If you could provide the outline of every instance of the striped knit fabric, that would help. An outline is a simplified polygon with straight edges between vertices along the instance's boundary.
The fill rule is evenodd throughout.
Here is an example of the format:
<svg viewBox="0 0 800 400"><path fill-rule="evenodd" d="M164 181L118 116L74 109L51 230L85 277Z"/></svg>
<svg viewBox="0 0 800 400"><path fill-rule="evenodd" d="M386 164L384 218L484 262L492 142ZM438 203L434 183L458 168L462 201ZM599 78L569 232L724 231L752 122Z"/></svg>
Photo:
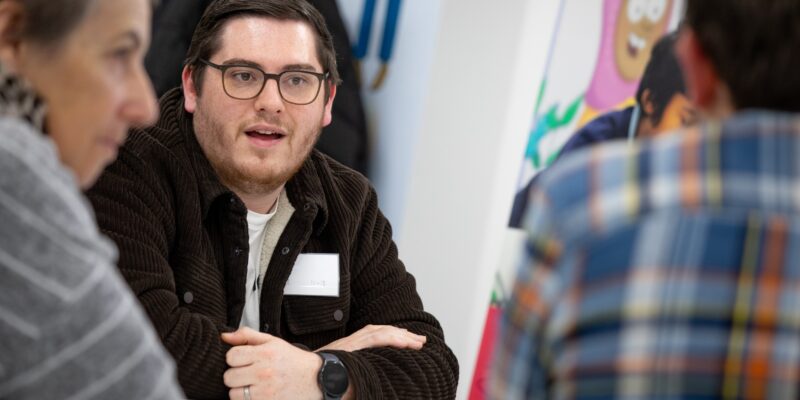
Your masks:
<svg viewBox="0 0 800 400"><path fill-rule="evenodd" d="M532 207L524 222L530 237L503 320L502 333L495 362L491 399L549 398L590 398L797 399L800 365L800 116L752 111L732 117L723 124L710 124L633 146L623 144L597 147L564 160L547 174L531 195Z"/></svg>
<svg viewBox="0 0 800 400"><path fill-rule="evenodd" d="M173 363L161 345L135 298L115 269L116 251L113 245L99 233L88 203L81 194L74 179L59 162L55 147L46 137L19 118L2 117L0 124L0 265L0 399L174 399L183 397L178 386Z"/></svg>

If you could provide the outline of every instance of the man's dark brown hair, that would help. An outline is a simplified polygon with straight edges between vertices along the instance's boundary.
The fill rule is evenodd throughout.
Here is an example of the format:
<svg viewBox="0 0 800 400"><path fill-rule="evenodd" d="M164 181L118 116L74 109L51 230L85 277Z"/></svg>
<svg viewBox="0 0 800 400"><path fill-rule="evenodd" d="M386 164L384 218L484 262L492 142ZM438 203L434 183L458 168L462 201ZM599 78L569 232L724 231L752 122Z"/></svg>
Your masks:
<svg viewBox="0 0 800 400"><path fill-rule="evenodd" d="M317 55L324 71L329 73L329 82L339 84L339 79L332 37L320 13L305 0L219 0L210 4L200 20L194 32L184 65L191 67L192 80L199 94L201 90L203 73L206 67L200 60L208 60L213 54L219 50L221 33L222 29L227 22L235 18L254 16L302 22L309 24L315 31L317 40L316 45ZM325 84L326 101L329 94L329 85ZM279 38L267 38L264 40L282 40Z"/></svg>

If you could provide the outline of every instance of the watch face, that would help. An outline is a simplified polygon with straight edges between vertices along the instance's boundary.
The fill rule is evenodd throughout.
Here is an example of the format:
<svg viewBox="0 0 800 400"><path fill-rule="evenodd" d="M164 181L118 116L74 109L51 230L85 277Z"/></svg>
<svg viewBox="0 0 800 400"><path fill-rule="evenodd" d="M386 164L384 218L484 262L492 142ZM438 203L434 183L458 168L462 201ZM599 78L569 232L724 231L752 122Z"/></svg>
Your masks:
<svg viewBox="0 0 800 400"><path fill-rule="evenodd" d="M335 395L340 396L346 392L348 385L348 379L347 372L343 365L335 362L326 362L322 374L322 381L326 392L331 395Z"/></svg>

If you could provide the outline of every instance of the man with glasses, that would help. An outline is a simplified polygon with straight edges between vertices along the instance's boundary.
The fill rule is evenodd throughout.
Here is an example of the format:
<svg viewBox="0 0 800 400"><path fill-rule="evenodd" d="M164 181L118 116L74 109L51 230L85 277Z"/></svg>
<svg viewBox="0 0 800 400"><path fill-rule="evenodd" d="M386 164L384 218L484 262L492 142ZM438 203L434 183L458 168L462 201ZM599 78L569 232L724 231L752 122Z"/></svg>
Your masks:
<svg viewBox="0 0 800 400"><path fill-rule="evenodd" d="M133 131L117 160L90 193L102 229L120 245L120 270L142 302L166 346L177 361L180 381L189 398L230 398L235 399L454 398L459 367L435 318L424 311L414 280L399 260L389 224L378 208L376 194L364 177L312 149L322 127L330 123L338 76L330 35L320 15L303 0L220 0L209 6L195 31L182 75L183 86L170 91L161 100L161 118L154 128Z"/></svg>

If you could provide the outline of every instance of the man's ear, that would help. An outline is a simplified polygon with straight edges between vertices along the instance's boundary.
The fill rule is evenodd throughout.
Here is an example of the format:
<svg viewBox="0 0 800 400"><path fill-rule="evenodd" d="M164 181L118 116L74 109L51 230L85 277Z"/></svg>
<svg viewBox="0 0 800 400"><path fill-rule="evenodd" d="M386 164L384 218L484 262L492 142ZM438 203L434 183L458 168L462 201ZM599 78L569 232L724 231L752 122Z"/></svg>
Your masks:
<svg viewBox="0 0 800 400"><path fill-rule="evenodd" d="M24 9L18 0L0 0L0 62L11 72L19 71L20 42L20 38L24 17Z"/></svg>
<svg viewBox="0 0 800 400"><path fill-rule="evenodd" d="M189 65L188 65L183 68L181 79L182 77L182 88L184 96L184 109L189 113L193 113L196 109L198 93L192 74L193 71Z"/></svg>
<svg viewBox="0 0 800 400"><path fill-rule="evenodd" d="M709 110L717 107L718 97L718 89L721 83L716 69L700 43L695 33L689 28L683 27L676 45L675 52L681 67L688 95L699 110Z"/></svg>
<svg viewBox="0 0 800 400"><path fill-rule="evenodd" d="M331 123L332 119L332 107L334 99L336 94L337 86L332 81L328 81L324 83L329 85L329 95L326 102L324 112L322 124L323 127L327 126Z"/></svg>

